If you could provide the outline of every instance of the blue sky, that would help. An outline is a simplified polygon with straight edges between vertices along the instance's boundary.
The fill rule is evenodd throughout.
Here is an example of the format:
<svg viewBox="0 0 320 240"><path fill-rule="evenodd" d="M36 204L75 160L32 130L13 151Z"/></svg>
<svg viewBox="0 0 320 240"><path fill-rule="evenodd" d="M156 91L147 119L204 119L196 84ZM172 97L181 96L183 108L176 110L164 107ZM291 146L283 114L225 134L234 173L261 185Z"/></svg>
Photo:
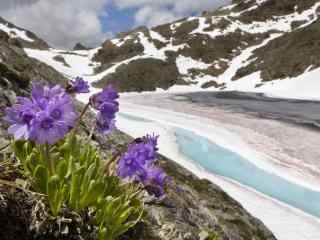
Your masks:
<svg viewBox="0 0 320 240"><path fill-rule="evenodd" d="M131 29L135 26L135 20L134 18L136 10L135 8L132 8L120 10L119 8L114 5L112 6L105 7L105 9L106 13L99 17L101 22L103 32L111 32L114 34L119 33L117 32L127 31Z"/></svg>
<svg viewBox="0 0 320 240"><path fill-rule="evenodd" d="M128 31L134 27L144 25L150 27L173 21L180 18L197 14L205 10L213 10L220 6L228 4L232 0L9 0L7 1L0 1L0 15L9 21L19 26L27 29L35 33L54 47L71 48L75 43L79 42L92 47L97 46L108 38L112 38L117 33L123 31Z"/></svg>

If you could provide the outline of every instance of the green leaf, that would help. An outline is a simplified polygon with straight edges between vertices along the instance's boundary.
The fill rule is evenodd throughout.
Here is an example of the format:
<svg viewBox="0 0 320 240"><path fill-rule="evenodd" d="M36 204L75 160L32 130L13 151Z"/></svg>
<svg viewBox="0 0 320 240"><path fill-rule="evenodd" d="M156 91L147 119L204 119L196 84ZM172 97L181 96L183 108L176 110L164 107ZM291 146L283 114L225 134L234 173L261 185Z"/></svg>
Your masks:
<svg viewBox="0 0 320 240"><path fill-rule="evenodd" d="M99 227L99 232L98 236L99 240L106 240L107 238L107 229L104 227L100 228Z"/></svg>
<svg viewBox="0 0 320 240"><path fill-rule="evenodd" d="M26 159L26 155L27 155L25 151L25 141L14 141L12 144L12 148L16 157L18 158L18 160L22 162Z"/></svg>
<svg viewBox="0 0 320 240"><path fill-rule="evenodd" d="M28 156L27 156L23 163L24 175L27 176L32 176L34 175L34 171L37 165L35 164L33 164L35 157L36 157L34 153L32 153Z"/></svg>
<svg viewBox="0 0 320 240"><path fill-rule="evenodd" d="M81 190L80 190L83 177L84 174L86 169L83 167L79 169L72 174L70 196L70 206L74 209L76 210L79 209L79 205Z"/></svg>
<svg viewBox="0 0 320 240"><path fill-rule="evenodd" d="M103 195L104 186L103 183L94 181L96 180L92 180L89 186L89 190L88 191L80 201L80 208L83 209L86 207L92 206L94 204L98 201L99 197Z"/></svg>
<svg viewBox="0 0 320 240"><path fill-rule="evenodd" d="M37 186L41 192L42 193L47 194L48 190L48 174L47 170L44 166L40 165L38 165L35 170L33 176L34 180L35 179Z"/></svg>
<svg viewBox="0 0 320 240"><path fill-rule="evenodd" d="M66 161L65 161L61 159L58 164L56 170L57 168L57 173L60 179L64 179L67 175L68 171L68 167Z"/></svg>
<svg viewBox="0 0 320 240"><path fill-rule="evenodd" d="M60 210L60 206L59 201L61 200L59 194L60 196L61 192L60 186L61 188L60 181L58 175L55 175L51 177L48 182L48 198L50 206L51 211L53 215L53 216L57 216Z"/></svg>

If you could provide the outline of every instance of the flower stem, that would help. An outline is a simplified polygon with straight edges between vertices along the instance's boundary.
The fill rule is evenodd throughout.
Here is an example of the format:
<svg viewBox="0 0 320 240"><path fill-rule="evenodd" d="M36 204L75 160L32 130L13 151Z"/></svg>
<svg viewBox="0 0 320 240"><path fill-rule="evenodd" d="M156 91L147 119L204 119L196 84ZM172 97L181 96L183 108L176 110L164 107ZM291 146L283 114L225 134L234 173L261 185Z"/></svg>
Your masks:
<svg viewBox="0 0 320 240"><path fill-rule="evenodd" d="M78 132L77 131L80 125L82 119L86 112L89 108L90 104L90 102L86 104L79 117L78 118L74 128L74 132Z"/></svg>
<svg viewBox="0 0 320 240"><path fill-rule="evenodd" d="M52 176L55 174L55 169L53 160L50 155L50 147L47 143L44 147L45 149L44 153L46 158L47 163L49 172L49 175Z"/></svg>
<svg viewBox="0 0 320 240"><path fill-rule="evenodd" d="M124 146L114 154L113 155L111 159L106 163L104 169L105 167L105 173L109 176L111 176L112 171L111 166L114 162L118 161L121 156L126 149L128 147Z"/></svg>
<svg viewBox="0 0 320 240"><path fill-rule="evenodd" d="M92 139L94 133L95 127L94 125L91 129L87 139L87 144L90 144L90 142Z"/></svg>

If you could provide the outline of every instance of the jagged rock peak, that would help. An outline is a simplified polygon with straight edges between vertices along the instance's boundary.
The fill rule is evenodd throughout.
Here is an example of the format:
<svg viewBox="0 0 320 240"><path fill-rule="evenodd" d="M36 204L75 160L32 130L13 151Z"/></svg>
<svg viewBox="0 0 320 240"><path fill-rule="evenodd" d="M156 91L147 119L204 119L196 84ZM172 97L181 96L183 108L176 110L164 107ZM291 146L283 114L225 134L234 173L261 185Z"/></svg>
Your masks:
<svg viewBox="0 0 320 240"><path fill-rule="evenodd" d="M90 48L85 46L81 43L76 43L76 44L73 48L74 51L81 50L89 50Z"/></svg>

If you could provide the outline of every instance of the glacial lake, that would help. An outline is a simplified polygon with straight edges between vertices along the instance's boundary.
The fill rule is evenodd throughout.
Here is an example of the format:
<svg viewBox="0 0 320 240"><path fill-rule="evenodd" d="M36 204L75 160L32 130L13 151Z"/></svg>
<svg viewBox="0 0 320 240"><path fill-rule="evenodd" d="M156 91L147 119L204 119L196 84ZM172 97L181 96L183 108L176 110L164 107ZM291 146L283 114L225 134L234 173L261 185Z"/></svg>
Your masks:
<svg viewBox="0 0 320 240"><path fill-rule="evenodd" d="M238 154L231 151L216 144L204 137L200 136L193 132L185 129L176 127L174 129L174 133L176 137L177 144L181 153L186 157L207 171L217 175L231 179L241 184L249 187L270 197L280 201L303 211L312 215L320 218L320 192L309 189L305 187L289 181L282 177L267 171L257 166L248 160ZM153 122L153 121L123 113L119 113L120 116L129 120L142 123Z"/></svg>

